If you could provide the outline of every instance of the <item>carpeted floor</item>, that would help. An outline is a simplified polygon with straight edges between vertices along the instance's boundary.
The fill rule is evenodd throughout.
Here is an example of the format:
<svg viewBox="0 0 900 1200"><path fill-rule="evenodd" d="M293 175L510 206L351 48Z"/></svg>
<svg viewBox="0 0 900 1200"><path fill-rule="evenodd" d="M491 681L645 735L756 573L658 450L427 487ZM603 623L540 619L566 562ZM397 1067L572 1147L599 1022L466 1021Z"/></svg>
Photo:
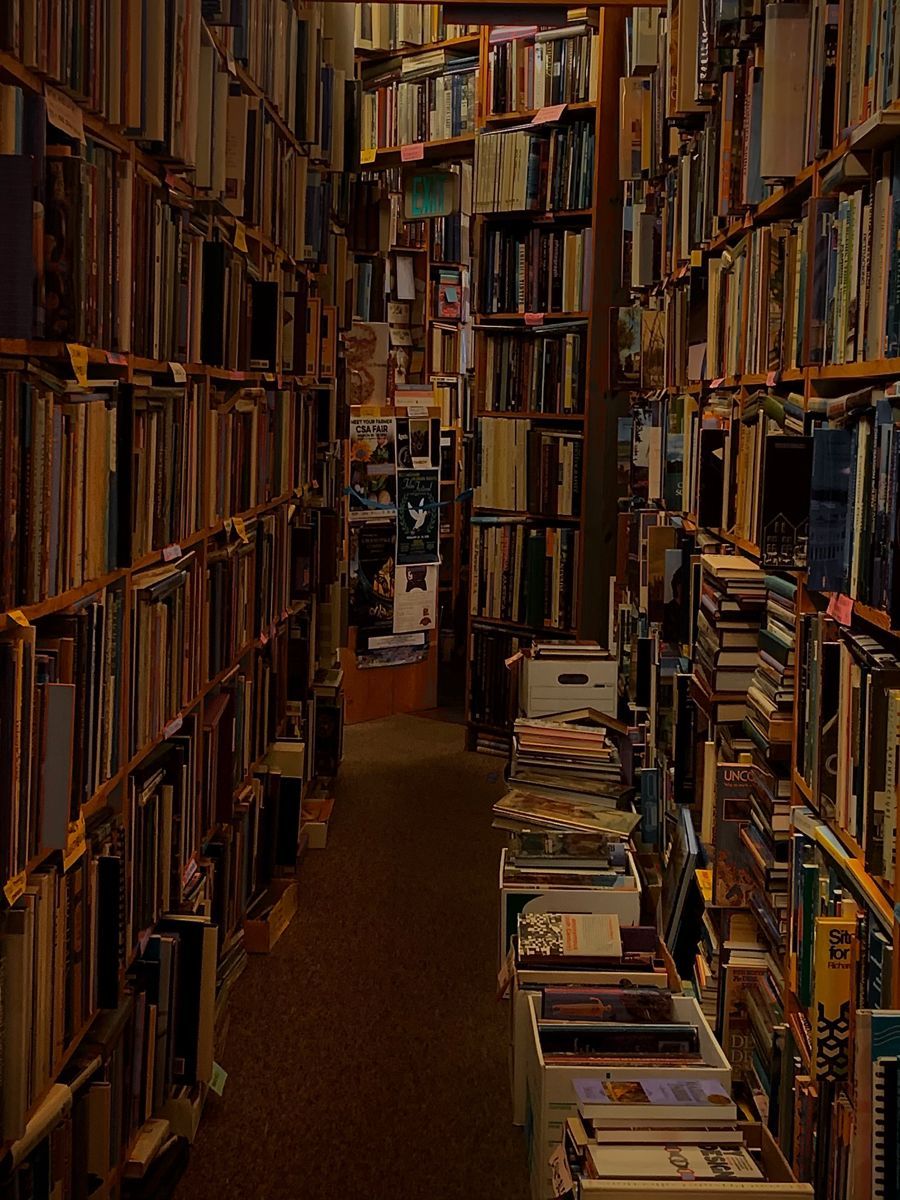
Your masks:
<svg viewBox="0 0 900 1200"><path fill-rule="evenodd" d="M349 728L328 847L308 854L301 868L301 909L271 955L252 959L233 994L229 1037L220 1058L228 1076L222 1100L211 1094L178 1200L331 1200L338 1195L374 1200L527 1200L525 1139L509 1120L506 1005L496 1003L497 865L501 836L490 829L490 805L501 790L502 761L464 752L460 725L405 715Z"/></svg>

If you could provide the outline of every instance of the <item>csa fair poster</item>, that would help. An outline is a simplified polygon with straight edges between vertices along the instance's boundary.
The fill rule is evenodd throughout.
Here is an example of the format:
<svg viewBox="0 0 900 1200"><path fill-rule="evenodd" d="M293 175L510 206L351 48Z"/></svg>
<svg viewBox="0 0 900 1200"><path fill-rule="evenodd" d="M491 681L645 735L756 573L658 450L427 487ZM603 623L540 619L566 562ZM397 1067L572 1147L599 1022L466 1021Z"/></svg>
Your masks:
<svg viewBox="0 0 900 1200"><path fill-rule="evenodd" d="M396 503L396 455L395 420L391 417L351 416L350 431L350 477L349 506L351 518L364 518L377 519L393 515Z"/></svg>
<svg viewBox="0 0 900 1200"><path fill-rule="evenodd" d="M402 565L435 563L439 562L439 470L410 470L401 472L397 477L398 486L397 501L397 563Z"/></svg>

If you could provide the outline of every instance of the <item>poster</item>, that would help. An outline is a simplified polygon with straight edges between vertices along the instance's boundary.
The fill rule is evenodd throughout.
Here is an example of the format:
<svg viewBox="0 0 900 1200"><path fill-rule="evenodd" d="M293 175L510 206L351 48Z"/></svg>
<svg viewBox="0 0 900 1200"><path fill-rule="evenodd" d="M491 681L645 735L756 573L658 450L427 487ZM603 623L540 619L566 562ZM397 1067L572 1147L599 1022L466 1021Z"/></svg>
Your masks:
<svg viewBox="0 0 900 1200"><path fill-rule="evenodd" d="M392 417L363 416L353 415L350 424L350 475L349 508L351 517L380 518L393 514L396 504L396 466L395 423Z"/></svg>
<svg viewBox="0 0 900 1200"><path fill-rule="evenodd" d="M395 523L392 519L378 522L363 522L352 525L350 531L350 623L362 630L375 630L390 633L393 629L395 537Z"/></svg>
<svg viewBox="0 0 900 1200"><path fill-rule="evenodd" d="M387 402L387 368L389 352L389 327L386 323L362 322L354 320L350 330L344 334L345 352L349 383L349 401L351 405L381 406Z"/></svg>
<svg viewBox="0 0 900 1200"><path fill-rule="evenodd" d="M395 566L395 591L393 621L394 632L399 633L430 629L435 627L439 569L438 564L410 564Z"/></svg>
<svg viewBox="0 0 900 1200"><path fill-rule="evenodd" d="M439 472L435 470L403 470L397 477L397 562L404 565L411 564L436 563L439 559Z"/></svg>
<svg viewBox="0 0 900 1200"><path fill-rule="evenodd" d="M404 470L416 469L423 470L438 468L440 464L440 443L441 435L439 418L426 416L397 417L396 426L397 463L399 469Z"/></svg>

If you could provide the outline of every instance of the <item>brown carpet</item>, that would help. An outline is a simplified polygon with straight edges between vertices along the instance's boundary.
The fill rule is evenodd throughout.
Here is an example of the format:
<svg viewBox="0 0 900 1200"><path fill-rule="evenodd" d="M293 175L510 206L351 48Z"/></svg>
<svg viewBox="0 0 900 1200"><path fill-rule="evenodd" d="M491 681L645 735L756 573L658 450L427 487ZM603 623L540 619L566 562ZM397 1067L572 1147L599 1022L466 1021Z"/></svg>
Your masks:
<svg viewBox="0 0 900 1200"><path fill-rule="evenodd" d="M409 715L348 728L328 848L309 852L301 868L301 909L269 957L253 957L233 993L230 1032L220 1060L229 1075L222 1100L211 1094L178 1199L331 1200L336 1196L364 1196L372 1200L527 1200L525 1139L511 1124L507 1066L507 1009L496 1002L497 866L501 835L490 829L490 804L502 790L499 760L464 752L462 727Z"/></svg>

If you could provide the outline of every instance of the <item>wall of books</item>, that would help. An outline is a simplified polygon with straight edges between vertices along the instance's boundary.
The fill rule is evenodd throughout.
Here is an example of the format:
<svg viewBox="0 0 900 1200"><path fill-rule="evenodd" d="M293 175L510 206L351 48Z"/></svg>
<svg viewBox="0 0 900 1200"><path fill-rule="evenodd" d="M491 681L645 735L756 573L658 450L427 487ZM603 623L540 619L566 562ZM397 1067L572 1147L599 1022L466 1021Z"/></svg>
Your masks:
<svg viewBox="0 0 900 1200"><path fill-rule="evenodd" d="M5 762L0 777L0 1175L13 1196L53 1194L119 1196L125 1179L141 1178L148 1195L180 1169L210 1086L222 1087L214 1062L227 1022L227 994L246 963L250 923L265 926L275 900L289 890L304 843L303 801L338 769L341 736L342 514L345 364L339 338L351 319L347 238L349 174L358 162L358 94L353 76L352 23L328 5L266 0L252 6L185 0L135 6L116 0L80 5L9 0L0 16L0 159L4 285L0 311L0 741Z"/></svg>
<svg viewBox="0 0 900 1200"><path fill-rule="evenodd" d="M348 343L352 416L349 485L351 599L350 624L355 628L347 714L352 721L433 705L439 696L452 697L455 678L464 673L465 581L468 562L466 511L471 443L472 320L470 307L472 168L479 35L475 28L446 21L440 4L356 4L356 53L362 87L360 175L353 188L349 234L353 260L353 325ZM356 668L400 667L388 675L356 675Z"/></svg>
<svg viewBox="0 0 900 1200"><path fill-rule="evenodd" d="M620 275L624 298L612 322L618 430L619 531L611 628L628 706L622 710L639 750L640 838L668 863L690 864L682 913L668 947L720 1039L749 1110L773 1135L796 1176L824 1200L881 1195L896 1155L894 1049L900 1026L896 918L898 622L895 588L897 377L897 23L892 6L864 1L734 7L698 0L673 0L666 9L633 10L620 86L619 172L624 194Z"/></svg>

